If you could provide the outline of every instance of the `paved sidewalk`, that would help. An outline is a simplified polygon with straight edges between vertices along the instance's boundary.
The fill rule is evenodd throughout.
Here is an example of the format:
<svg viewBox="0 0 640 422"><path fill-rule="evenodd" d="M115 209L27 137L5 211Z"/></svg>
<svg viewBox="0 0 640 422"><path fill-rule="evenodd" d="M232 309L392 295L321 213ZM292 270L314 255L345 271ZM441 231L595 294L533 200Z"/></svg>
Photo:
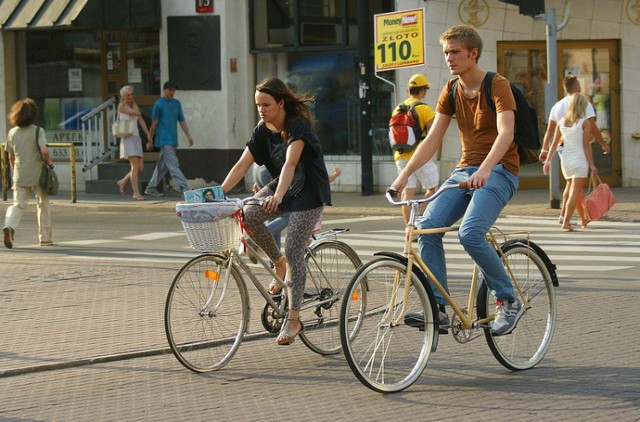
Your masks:
<svg viewBox="0 0 640 422"><path fill-rule="evenodd" d="M156 210L163 212L174 209L175 203L180 201L181 197L176 193L169 193L166 197L160 198L148 197L147 201L135 201L128 196L114 195L90 194L79 193L76 204L70 202L70 194L62 191L53 201L54 206L72 206L94 208L104 211L116 211L124 208L143 209L147 211ZM346 192L332 192L333 206L325 208L325 214L372 215L399 215L400 211L388 203L383 194L364 196L358 193ZM503 211L503 215L534 216L559 216L559 210L550 208L549 191L545 189L518 191ZM604 219L610 221L640 221L640 187L612 188L617 203Z"/></svg>

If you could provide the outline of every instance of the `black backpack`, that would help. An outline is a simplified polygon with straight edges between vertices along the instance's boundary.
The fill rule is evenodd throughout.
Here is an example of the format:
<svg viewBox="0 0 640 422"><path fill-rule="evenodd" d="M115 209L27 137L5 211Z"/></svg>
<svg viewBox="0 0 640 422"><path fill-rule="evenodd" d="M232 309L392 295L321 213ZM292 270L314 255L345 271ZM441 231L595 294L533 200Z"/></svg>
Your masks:
<svg viewBox="0 0 640 422"><path fill-rule="evenodd" d="M389 121L389 142L392 150L404 153L413 150L423 138L424 131L420 126L419 119L415 107L419 105L424 105L424 103L418 101L406 106L404 103L400 103Z"/></svg>
<svg viewBox="0 0 640 422"><path fill-rule="evenodd" d="M528 165L538 162L538 153L541 146L538 125L537 112L531 107L522 91L512 84L510 84L516 102L515 129L514 139L516 143L521 165ZM492 99L491 90L492 82L495 72L487 72L484 81L484 93L490 108L495 112L496 110L495 105ZM455 113L455 97L459 81L457 78L450 91L449 100L450 107Z"/></svg>

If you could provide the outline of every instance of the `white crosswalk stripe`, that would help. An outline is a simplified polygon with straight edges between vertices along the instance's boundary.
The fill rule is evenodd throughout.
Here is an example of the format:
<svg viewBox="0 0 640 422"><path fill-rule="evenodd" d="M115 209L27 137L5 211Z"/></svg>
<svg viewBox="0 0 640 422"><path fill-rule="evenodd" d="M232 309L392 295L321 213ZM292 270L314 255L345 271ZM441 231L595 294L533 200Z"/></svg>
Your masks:
<svg viewBox="0 0 640 422"><path fill-rule="evenodd" d="M556 219L506 217L498 219L496 226L505 233L515 233L510 238L522 238L527 236L522 231L531 231L530 239L542 247L557 266L559 274L567 276L589 273L601 273L640 267L640 224L623 222L592 222L588 229L568 233L562 232ZM374 253L381 251L402 252L404 244L404 229L384 229L365 232L349 232L341 235L342 239L354 248L365 262L373 258ZM471 270L472 264L469 257L460 244L455 233L446 233L444 241L448 269L452 275Z"/></svg>
<svg viewBox="0 0 640 422"><path fill-rule="evenodd" d="M562 232L555 218L526 218L510 216L498 219L496 226L510 238L524 238L529 231L531 240L543 248L558 268L558 273L564 276L576 276L592 273L602 273L635 268L640 269L640 223L620 222L591 222L588 229L568 233ZM161 262L185 262L198 253L190 248L185 237L184 242L176 241L185 234L179 231L140 233L116 239L93 239L59 242L60 246L79 247L99 247L120 242L142 242L151 247L134 252L113 250L106 251L100 256L91 255L87 257L80 253L69 253L65 258L80 259L89 259ZM323 229L334 227L348 227L352 224L360 224L364 222L380 222L378 228L365 231L356 229L340 234L339 238L354 248L364 262L371 260L376 252L385 251L402 253L404 242L404 231L397 223L398 217L380 216L324 220ZM451 232L444 235L444 242L449 275L468 275L472 268L472 261L459 243L456 233ZM176 249L159 251L153 246L154 242L171 241L177 245Z"/></svg>

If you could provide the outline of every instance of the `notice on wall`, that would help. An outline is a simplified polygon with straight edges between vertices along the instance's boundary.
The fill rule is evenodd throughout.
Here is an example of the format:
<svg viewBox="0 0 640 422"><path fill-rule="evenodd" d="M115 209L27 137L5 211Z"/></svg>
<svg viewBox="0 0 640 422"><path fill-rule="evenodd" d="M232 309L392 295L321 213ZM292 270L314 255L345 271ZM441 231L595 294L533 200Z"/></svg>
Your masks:
<svg viewBox="0 0 640 422"><path fill-rule="evenodd" d="M128 73L127 77L128 83L141 83L142 79L141 68L128 68L127 73Z"/></svg>
<svg viewBox="0 0 640 422"><path fill-rule="evenodd" d="M68 68L69 90L71 92L80 92L83 90L82 85L82 68Z"/></svg>

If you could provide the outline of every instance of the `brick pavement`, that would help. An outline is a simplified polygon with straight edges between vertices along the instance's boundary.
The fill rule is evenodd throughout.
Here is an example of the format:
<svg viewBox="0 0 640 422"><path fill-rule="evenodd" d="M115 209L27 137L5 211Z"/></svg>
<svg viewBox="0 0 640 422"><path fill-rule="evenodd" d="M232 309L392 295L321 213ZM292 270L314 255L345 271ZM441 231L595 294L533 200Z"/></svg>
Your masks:
<svg viewBox="0 0 640 422"><path fill-rule="evenodd" d="M27 262L5 253L0 294L0 419L51 420L172 420L180 418L195 420L248 420L280 418L286 420L369 420L406 419L506 420L515 417L531 420L589 420L609 418L625 421L638 420L640 408L640 345L633 334L640 287L637 282L621 279L593 280L562 280L558 293L559 314L554 343L545 360L535 370L515 373L505 370L495 361L481 338L462 346L444 337L424 376L404 394L384 396L370 392L353 377L342 356L322 357L309 351L299 342L289 348L276 347L271 338L245 343L228 367L217 373L198 376L184 369L167 350L163 322L163 306L168 285L180 264L117 264L79 260L60 261L53 256ZM368 197L339 193L334 195L336 206L327 209L327 213L359 215L396 212L379 194ZM54 201L59 213L67 206L99 209L147 206L166 213L178 198L141 204L110 197L79 197L79 204L69 204L60 196ZM504 211L511 215L557 216L557 210L549 210L545 191L520 191ZM606 218L621 221L640 221L640 188L616 188L618 203ZM260 331L259 315L263 302L252 298L252 332ZM295 392L293 401L279 399L287 391ZM103 363L85 365L95 358Z"/></svg>

